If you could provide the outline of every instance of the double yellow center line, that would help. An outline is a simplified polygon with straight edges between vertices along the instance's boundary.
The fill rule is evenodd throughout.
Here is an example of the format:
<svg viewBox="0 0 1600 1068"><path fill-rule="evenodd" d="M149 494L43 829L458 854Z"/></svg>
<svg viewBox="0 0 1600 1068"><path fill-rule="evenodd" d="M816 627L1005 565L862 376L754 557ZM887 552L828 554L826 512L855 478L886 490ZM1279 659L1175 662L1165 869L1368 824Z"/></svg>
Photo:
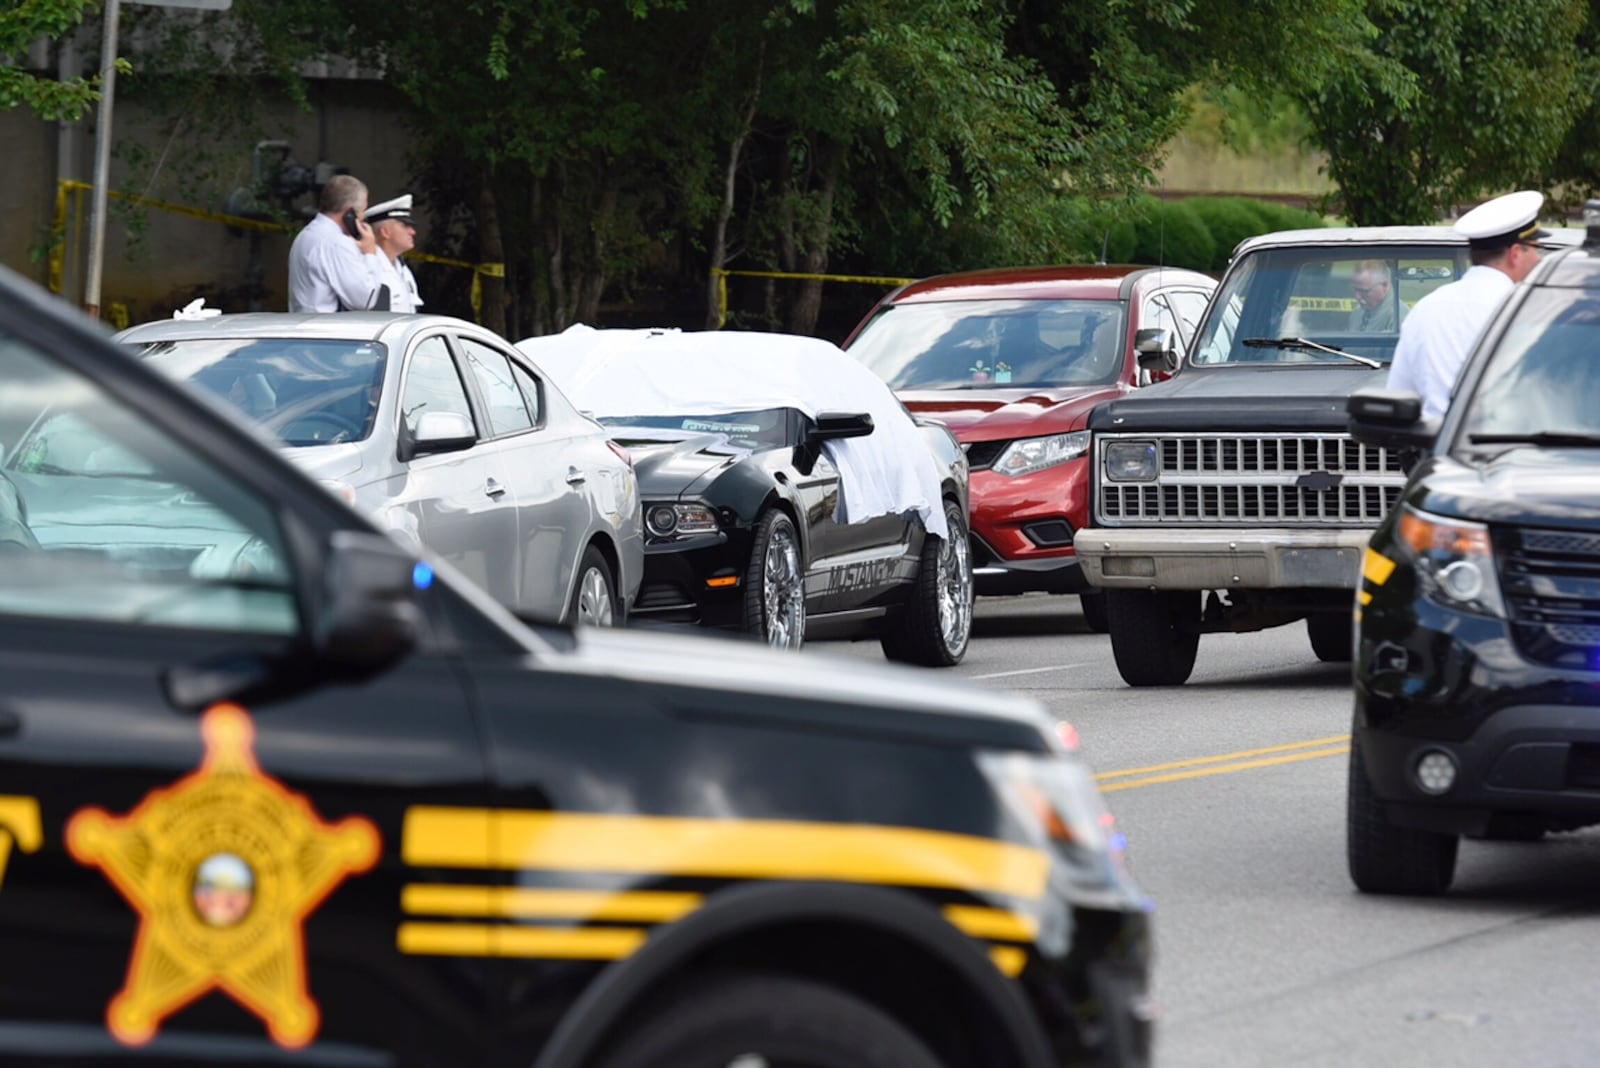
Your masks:
<svg viewBox="0 0 1600 1068"><path fill-rule="evenodd" d="M1102 773L1095 776L1103 793L1237 772L1349 753L1350 735L1344 734L1307 741Z"/></svg>

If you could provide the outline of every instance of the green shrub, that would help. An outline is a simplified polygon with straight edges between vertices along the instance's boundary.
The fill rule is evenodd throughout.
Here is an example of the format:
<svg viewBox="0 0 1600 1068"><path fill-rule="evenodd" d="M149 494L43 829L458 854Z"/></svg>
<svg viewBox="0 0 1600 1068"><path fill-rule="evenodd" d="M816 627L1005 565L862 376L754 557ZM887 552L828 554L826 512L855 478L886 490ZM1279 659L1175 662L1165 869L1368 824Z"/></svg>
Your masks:
<svg viewBox="0 0 1600 1068"><path fill-rule="evenodd" d="M1191 197L1182 202L1197 215L1211 233L1214 243L1212 257L1205 270L1219 272L1225 268L1234 248L1243 240L1263 232L1264 218L1248 206L1249 202L1236 198Z"/></svg>
<svg viewBox="0 0 1600 1068"><path fill-rule="evenodd" d="M1153 209L1143 214L1138 223L1138 238L1134 253L1137 262L1187 268L1202 271L1209 270L1215 253L1216 241L1199 214L1184 201L1155 204Z"/></svg>

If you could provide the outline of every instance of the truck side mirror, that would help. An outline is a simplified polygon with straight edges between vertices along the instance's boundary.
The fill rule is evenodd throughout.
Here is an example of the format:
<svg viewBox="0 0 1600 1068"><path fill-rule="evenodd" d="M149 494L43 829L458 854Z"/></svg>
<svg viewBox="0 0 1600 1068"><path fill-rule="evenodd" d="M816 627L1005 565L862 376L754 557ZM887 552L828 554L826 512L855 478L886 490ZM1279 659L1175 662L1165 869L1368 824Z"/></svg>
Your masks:
<svg viewBox="0 0 1600 1068"><path fill-rule="evenodd" d="M1349 432L1356 440L1366 444L1393 449L1418 448L1431 449L1438 432L1440 420L1424 418L1422 398L1413 391L1370 388L1357 391L1348 398L1346 406Z"/></svg>

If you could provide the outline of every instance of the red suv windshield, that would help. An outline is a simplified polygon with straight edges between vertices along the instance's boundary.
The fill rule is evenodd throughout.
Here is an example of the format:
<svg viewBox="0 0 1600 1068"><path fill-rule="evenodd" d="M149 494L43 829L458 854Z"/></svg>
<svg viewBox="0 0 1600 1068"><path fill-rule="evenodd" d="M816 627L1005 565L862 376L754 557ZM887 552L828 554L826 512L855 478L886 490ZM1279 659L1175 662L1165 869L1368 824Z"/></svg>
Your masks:
<svg viewBox="0 0 1600 1068"><path fill-rule="evenodd" d="M1092 385L1117 381L1123 369L1123 304L1108 300L1032 300L957 301L890 305L863 329L847 350L896 390Z"/></svg>

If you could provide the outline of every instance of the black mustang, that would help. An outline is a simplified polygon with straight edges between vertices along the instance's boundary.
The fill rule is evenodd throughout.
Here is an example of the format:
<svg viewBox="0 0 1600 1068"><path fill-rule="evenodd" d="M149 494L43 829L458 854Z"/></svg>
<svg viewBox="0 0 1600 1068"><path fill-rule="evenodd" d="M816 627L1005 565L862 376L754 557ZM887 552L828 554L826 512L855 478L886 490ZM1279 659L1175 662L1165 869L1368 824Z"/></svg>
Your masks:
<svg viewBox="0 0 1600 1068"><path fill-rule="evenodd" d="M967 534L968 474L960 448L942 424L926 423L919 428L938 461L950 538L927 537L919 521L889 514L851 525L834 521L840 475L821 448L825 441L870 435L874 423L866 413L822 413L814 420L791 407L728 414L601 418L634 459L644 506L646 537L644 578L633 616L638 621L684 622L743 631L774 646L798 648L807 634L837 636L877 634L888 658L933 666L951 666L963 658L972 625L972 581Z"/></svg>

